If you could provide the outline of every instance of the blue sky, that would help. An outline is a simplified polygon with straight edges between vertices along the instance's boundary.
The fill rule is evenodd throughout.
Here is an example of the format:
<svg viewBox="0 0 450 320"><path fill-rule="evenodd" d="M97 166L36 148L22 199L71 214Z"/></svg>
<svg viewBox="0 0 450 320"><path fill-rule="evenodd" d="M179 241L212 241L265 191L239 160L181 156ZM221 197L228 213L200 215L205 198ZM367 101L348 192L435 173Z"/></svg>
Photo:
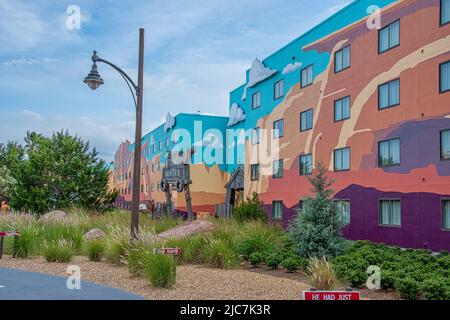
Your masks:
<svg viewBox="0 0 450 320"><path fill-rule="evenodd" d="M346 5L350 0L205 0L201 1L185 0L141 0L127 1L105 0L0 0L0 143L13 139L21 142L28 129L50 135L55 130L66 129L90 141L105 160L111 161L114 153L121 141L134 136L134 114L131 96L122 78L107 66L99 64L99 70L106 84L95 92L88 89L82 81L91 67L90 57L93 49L98 50L100 56L119 65L135 79L137 62L138 28L146 28L144 107L143 133L161 124L167 112L174 114L182 112L193 113L198 112L223 115L227 114L229 92L245 82L245 72L255 57L262 59ZM81 10L81 30L69 30L66 26L69 5L77 5Z"/></svg>

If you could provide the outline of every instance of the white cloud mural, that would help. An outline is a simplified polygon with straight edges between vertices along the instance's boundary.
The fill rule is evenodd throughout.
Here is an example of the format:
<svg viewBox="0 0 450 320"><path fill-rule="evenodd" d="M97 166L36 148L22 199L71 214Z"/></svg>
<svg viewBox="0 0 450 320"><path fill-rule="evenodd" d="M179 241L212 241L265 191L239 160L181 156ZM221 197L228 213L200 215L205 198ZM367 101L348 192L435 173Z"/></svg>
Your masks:
<svg viewBox="0 0 450 320"><path fill-rule="evenodd" d="M288 74L295 71L301 67L302 65L302 63L300 62L296 62L294 63L290 63L287 65L285 67L282 72L283 75Z"/></svg>
<svg viewBox="0 0 450 320"><path fill-rule="evenodd" d="M241 100L242 98L242 101L245 101L247 97L247 85L246 87L245 85L244 90Z"/></svg>
<svg viewBox="0 0 450 320"><path fill-rule="evenodd" d="M169 113L167 113L166 117L166 121L164 127L164 131L166 132L171 129L175 126L175 117L174 117Z"/></svg>
<svg viewBox="0 0 450 320"><path fill-rule="evenodd" d="M254 86L258 83L273 76L278 71L265 67L263 64L259 59L255 59L252 64L249 74L249 81L247 85L248 89Z"/></svg>
<svg viewBox="0 0 450 320"><path fill-rule="evenodd" d="M230 109L229 114L229 118L228 127L234 126L235 125L245 120L246 118L246 116L244 110L239 107L238 104L234 103L233 103Z"/></svg>

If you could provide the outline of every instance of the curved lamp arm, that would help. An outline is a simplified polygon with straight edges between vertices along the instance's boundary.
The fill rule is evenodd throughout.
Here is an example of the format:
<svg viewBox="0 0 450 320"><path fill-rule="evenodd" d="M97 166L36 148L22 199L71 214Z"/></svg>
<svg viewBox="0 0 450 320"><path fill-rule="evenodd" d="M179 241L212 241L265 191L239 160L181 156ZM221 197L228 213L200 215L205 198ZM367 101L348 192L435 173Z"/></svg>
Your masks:
<svg viewBox="0 0 450 320"><path fill-rule="evenodd" d="M106 64L110 66L114 69L123 77L127 84L132 94L135 105L136 109L137 108L137 104L136 97L140 95L140 89L133 81L124 71L114 64L106 60L99 58L96 51L95 50L92 56L92 60L94 63L99 62L105 63Z"/></svg>

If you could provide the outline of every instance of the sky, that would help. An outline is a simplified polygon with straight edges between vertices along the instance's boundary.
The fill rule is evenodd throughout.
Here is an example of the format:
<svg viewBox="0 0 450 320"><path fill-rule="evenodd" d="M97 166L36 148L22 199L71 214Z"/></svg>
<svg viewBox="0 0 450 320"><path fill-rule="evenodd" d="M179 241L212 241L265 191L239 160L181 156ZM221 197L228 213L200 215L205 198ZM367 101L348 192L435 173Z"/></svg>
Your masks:
<svg viewBox="0 0 450 320"><path fill-rule="evenodd" d="M124 81L117 72L102 63L97 67L106 84L93 92L82 82L93 64L90 59L94 48L99 56L116 64L126 71L133 79L137 79L138 49L138 30L145 27L144 99L143 130L144 134L164 123L166 114L195 113L227 115L229 102L228 93L245 82L245 72L255 58L263 59L348 4L350 0L201 0L136 0L130 1L108 0L0 0L0 144L12 140L22 143L27 131L34 131L48 135L63 129L90 141L105 161L111 161L120 143L127 139L133 141L135 116L132 97ZM74 21L73 5L80 9L80 28L67 27L67 21Z"/></svg>

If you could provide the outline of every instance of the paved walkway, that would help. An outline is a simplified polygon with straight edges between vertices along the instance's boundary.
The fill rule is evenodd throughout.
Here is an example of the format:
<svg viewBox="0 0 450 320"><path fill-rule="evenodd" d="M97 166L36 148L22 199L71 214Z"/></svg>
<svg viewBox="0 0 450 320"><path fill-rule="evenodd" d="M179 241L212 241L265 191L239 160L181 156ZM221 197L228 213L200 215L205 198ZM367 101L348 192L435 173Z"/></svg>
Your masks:
<svg viewBox="0 0 450 320"><path fill-rule="evenodd" d="M32 272L12 269L0 268L0 300L142 300L143 298L139 296L128 292L81 280L81 289L77 289L69 290L66 284L67 278Z"/></svg>

